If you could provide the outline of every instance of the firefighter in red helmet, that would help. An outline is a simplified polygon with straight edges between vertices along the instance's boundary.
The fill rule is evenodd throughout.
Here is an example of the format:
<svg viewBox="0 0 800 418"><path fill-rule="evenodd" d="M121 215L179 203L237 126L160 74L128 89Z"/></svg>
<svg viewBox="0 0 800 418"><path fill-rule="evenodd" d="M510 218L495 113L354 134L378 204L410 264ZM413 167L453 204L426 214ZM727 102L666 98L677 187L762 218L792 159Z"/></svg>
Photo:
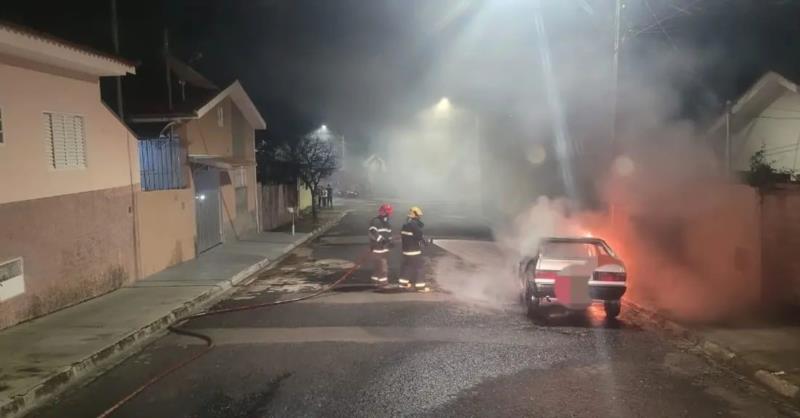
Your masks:
<svg viewBox="0 0 800 418"><path fill-rule="evenodd" d="M392 245L392 232L390 223L389 223L393 210L391 204L382 204L378 210L378 215L370 221L368 232L370 240L370 246L373 266L373 270L371 278L374 283L382 286L388 284L388 254Z"/></svg>

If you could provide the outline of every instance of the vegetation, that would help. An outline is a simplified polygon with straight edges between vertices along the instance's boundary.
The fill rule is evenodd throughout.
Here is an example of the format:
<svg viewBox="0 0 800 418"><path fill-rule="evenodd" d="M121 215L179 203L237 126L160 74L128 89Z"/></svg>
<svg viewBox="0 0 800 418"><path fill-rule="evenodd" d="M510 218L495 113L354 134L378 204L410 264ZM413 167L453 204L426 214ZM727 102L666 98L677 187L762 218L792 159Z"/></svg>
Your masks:
<svg viewBox="0 0 800 418"><path fill-rule="evenodd" d="M333 149L329 143L314 136L307 135L292 141L281 142L268 140L260 142L258 150L259 179L265 183L300 183L311 190L313 197L318 196L320 182L325 178L333 174L337 167L337 160ZM317 198L312 198L312 216L317 219Z"/></svg>
<svg viewBox="0 0 800 418"><path fill-rule="evenodd" d="M776 169L773 165L776 163L767 159L765 146L763 144L761 149L752 155L750 159L750 166L749 170L746 174L746 179L748 183L754 187L761 188L769 188L776 184L790 182L797 177L796 171L785 169Z"/></svg>

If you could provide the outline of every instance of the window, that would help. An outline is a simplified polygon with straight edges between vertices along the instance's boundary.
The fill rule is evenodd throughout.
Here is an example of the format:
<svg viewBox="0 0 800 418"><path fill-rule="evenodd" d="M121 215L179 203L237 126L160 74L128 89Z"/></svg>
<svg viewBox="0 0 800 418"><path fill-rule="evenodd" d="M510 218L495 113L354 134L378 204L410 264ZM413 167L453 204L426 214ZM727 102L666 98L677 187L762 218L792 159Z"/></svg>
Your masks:
<svg viewBox="0 0 800 418"><path fill-rule="evenodd" d="M247 187L236 187L235 192L236 204L237 214L248 214L248 202Z"/></svg>
<svg viewBox="0 0 800 418"><path fill-rule="evenodd" d="M237 188L240 187L244 187L247 185L246 176L246 171L245 167L239 167L234 169L229 172L233 186Z"/></svg>
<svg viewBox="0 0 800 418"><path fill-rule="evenodd" d="M222 106L218 106L220 107L217 107L217 123L219 127L224 127L224 109Z"/></svg>
<svg viewBox="0 0 800 418"><path fill-rule="evenodd" d="M178 137L161 137L159 138L143 138L139 140L139 156L141 175L141 186L144 191L178 189L186 188L183 172L185 157L184 149L182 148Z"/></svg>
<svg viewBox="0 0 800 418"><path fill-rule="evenodd" d="M549 258L568 259L583 259L597 256L598 252L605 255L605 251L592 243L568 242L547 242L542 247L542 255Z"/></svg>
<svg viewBox="0 0 800 418"><path fill-rule="evenodd" d="M45 112L43 115L43 121L45 136L45 141L47 144L49 161L52 168L57 169L62 169L85 168L87 164L86 157L86 150L84 124L84 118L81 116L58 113L53 113Z"/></svg>
<svg viewBox="0 0 800 418"><path fill-rule="evenodd" d="M0 145L4 144L4 136L2 118L2 109L0 109Z"/></svg>

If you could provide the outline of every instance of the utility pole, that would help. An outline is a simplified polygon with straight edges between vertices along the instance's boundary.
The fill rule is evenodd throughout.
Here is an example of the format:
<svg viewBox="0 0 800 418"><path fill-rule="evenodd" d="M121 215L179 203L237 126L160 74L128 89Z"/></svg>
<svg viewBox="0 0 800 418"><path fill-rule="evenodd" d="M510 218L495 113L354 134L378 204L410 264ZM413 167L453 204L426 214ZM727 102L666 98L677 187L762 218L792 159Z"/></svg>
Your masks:
<svg viewBox="0 0 800 418"><path fill-rule="evenodd" d="M119 44L119 34L118 21L117 4L116 0L111 0L111 9L112 19L111 23L112 29L112 40L115 54L119 55L120 51ZM122 93L122 76L116 76L116 91L117 111L120 118L124 120L123 98Z"/></svg>
<svg viewBox="0 0 800 418"><path fill-rule="evenodd" d="M731 135L731 121L732 105L730 100L727 100L725 107L725 165L726 175L730 176L732 172L732 168Z"/></svg>
<svg viewBox="0 0 800 418"><path fill-rule="evenodd" d="M612 144L617 144L618 107L619 95L619 77L620 57L622 41L622 10L624 7L623 0L616 0L614 22L614 40L612 78L613 87L612 110L612 125L611 134Z"/></svg>
<svg viewBox="0 0 800 418"><path fill-rule="evenodd" d="M169 38L168 31L166 28L164 31L164 54L165 66L166 78L167 90L168 108L171 112L173 109L172 86L171 77L171 73L169 61Z"/></svg>

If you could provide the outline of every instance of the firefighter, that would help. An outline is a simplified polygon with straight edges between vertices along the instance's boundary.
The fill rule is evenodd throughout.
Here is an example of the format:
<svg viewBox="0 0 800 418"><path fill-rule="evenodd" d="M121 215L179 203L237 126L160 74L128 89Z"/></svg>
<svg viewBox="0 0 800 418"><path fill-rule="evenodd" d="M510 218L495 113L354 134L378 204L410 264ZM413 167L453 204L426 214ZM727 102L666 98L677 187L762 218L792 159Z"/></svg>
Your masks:
<svg viewBox="0 0 800 418"><path fill-rule="evenodd" d="M393 209L390 204L382 204L379 208L377 216L371 220L368 231L370 239L370 245L373 264L373 272L371 278L373 282L379 285L384 285L388 284L388 256L389 250L392 245L391 226L389 222Z"/></svg>
<svg viewBox="0 0 800 418"><path fill-rule="evenodd" d="M423 233L424 224L421 220L423 213L421 209L415 206L409 210L407 222L403 226L401 232L403 261L402 266L401 275L398 281L401 288L412 289L418 291L426 292L430 290L426 285L422 270L424 266L422 255L422 248L426 243Z"/></svg>

